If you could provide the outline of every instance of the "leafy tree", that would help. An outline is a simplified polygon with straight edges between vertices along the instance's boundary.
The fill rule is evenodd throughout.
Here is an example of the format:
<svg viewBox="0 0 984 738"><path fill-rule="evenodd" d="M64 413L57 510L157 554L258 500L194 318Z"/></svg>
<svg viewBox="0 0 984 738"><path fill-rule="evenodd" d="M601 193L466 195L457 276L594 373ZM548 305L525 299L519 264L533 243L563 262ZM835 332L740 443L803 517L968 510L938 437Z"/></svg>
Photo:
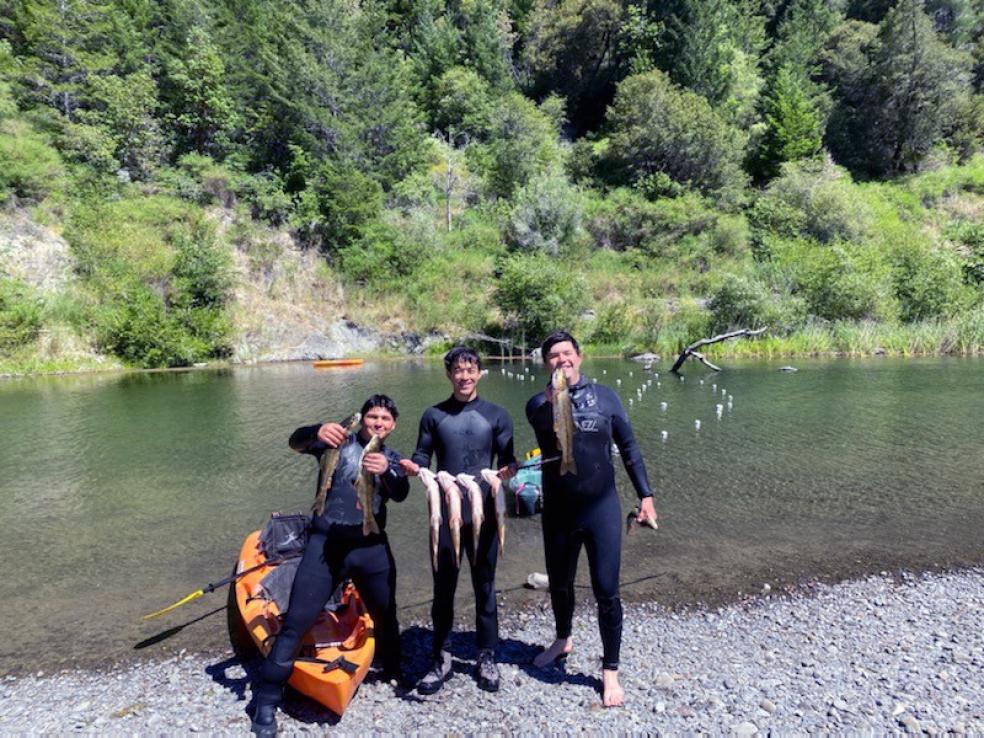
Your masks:
<svg viewBox="0 0 984 738"><path fill-rule="evenodd" d="M611 131L609 156L621 173L620 179L628 184L661 171L678 183L692 186L704 193L724 197L735 197L744 188L745 176L741 168L745 136L722 120L703 96L673 85L661 71L632 76L622 82L609 113L608 124Z"/></svg>
<svg viewBox="0 0 984 738"><path fill-rule="evenodd" d="M144 178L163 157L163 143L157 116L156 84L148 71L144 70L125 76L109 75L91 78L89 85L92 107L79 113L79 120L90 125L104 128L113 146L115 158L120 166L125 167L132 176Z"/></svg>
<svg viewBox="0 0 984 738"><path fill-rule="evenodd" d="M226 70L221 51L202 27L190 29L183 54L169 61L167 71L167 80L173 88L172 112L169 117L178 139L178 152L195 152L212 156L219 156L228 150L238 119L230 94L225 85Z"/></svg>
<svg viewBox="0 0 984 738"><path fill-rule="evenodd" d="M753 3L746 0L679 0L667 24L667 42L662 54L663 64L675 82L705 97L731 121L745 126L751 122L762 81L757 68L759 56L764 45L764 19L757 13Z"/></svg>
<svg viewBox="0 0 984 738"><path fill-rule="evenodd" d="M534 9L524 52L524 61L532 77L534 94L542 96L555 91L567 99L569 112L577 128L583 130L595 127L601 122L604 109L613 96L616 83L624 74L628 59L624 30L627 19L623 3L616 0L540 0Z"/></svg>
<svg viewBox="0 0 984 738"><path fill-rule="evenodd" d="M818 156L822 149L823 119L815 101L808 96L809 82L794 71L790 65L783 65L770 82L764 105L765 130L761 154L762 168L767 178L777 174L781 163Z"/></svg>
<svg viewBox="0 0 984 738"><path fill-rule="evenodd" d="M920 0L900 0L899 4L887 14L879 29L879 44L873 52L869 78L872 92L867 112L871 167L876 171L901 172L915 169L930 148L942 139L944 128L954 118L954 102L967 94L970 82L970 58L948 47L937 35L928 16L923 12Z"/></svg>
<svg viewBox="0 0 984 738"><path fill-rule="evenodd" d="M453 67L440 76L434 86L434 99L432 106L434 127L448 135L464 135L473 140L478 140L486 137L492 124L493 103L490 98L488 84L473 70L462 67Z"/></svg>
<svg viewBox="0 0 984 738"><path fill-rule="evenodd" d="M518 93L511 93L501 99L496 113L490 142L475 154L482 159L486 172L487 188L492 197L509 198L516 189L525 185L533 177L560 166L562 154L558 144L553 120L533 103Z"/></svg>

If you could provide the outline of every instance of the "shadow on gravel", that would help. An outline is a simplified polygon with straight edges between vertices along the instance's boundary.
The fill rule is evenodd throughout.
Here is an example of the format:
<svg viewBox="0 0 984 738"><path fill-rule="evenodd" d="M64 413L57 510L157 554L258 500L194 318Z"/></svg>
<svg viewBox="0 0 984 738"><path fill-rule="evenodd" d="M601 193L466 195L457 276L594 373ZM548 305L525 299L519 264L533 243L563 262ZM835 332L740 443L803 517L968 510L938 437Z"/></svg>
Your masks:
<svg viewBox="0 0 984 738"><path fill-rule="evenodd" d="M568 673L563 665L539 670L532 663L534 657L543 650L540 646L510 638L500 638L497 653L499 663L515 666L534 679L549 684L568 684L591 687L600 693L602 686L600 678L580 673ZM424 675L431 665L432 630L413 625L402 633L403 659L408 677L415 681ZM452 656L452 672L473 680L477 653L474 631L453 632L449 640L448 649ZM402 698L420 701L414 694L410 693Z"/></svg>
<svg viewBox="0 0 984 738"><path fill-rule="evenodd" d="M172 627L158 633L133 645L133 650L141 650L164 641L176 635L189 626L199 622L218 613L226 610L226 606L222 606L177 626Z"/></svg>

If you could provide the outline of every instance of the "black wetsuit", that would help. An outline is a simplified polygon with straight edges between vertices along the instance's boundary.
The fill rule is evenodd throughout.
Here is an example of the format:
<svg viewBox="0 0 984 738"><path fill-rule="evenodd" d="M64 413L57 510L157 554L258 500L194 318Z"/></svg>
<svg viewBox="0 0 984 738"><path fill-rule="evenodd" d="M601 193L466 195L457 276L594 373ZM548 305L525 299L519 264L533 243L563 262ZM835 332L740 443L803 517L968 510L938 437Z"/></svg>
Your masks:
<svg viewBox="0 0 984 738"><path fill-rule="evenodd" d="M599 625L603 647L603 669L618 668L622 623L622 610L618 588L623 518L616 488L611 446L613 440L619 448L626 470L640 499L652 495L639 448L618 395L610 387L588 383L583 377L571 389L575 426L573 454L578 473L560 476L558 462L543 465L543 504L542 523L546 564L558 639L570 638L574 604L574 581L581 544L586 548L593 591L598 604ZM544 458L560 455L553 425L553 407L542 392L528 400L526 411Z"/></svg>
<svg viewBox="0 0 984 738"><path fill-rule="evenodd" d="M304 634L309 630L340 582L351 577L373 620L378 650L384 671L397 672L400 661L400 646L395 597L396 568L385 532L386 500L403 501L409 492L409 483L399 463L401 456L386 447L382 451L389 461L389 470L375 477L374 515L381 532L362 535L363 512L356 507L357 495L354 484L360 468L359 464L365 443L359 434L354 434L343 445L323 514L313 517L309 532L309 539L295 577L284 624L260 671L260 681L255 691L262 700L276 701L289 677ZM329 449L317 436L320 424L298 428L290 438L290 446L299 452L312 454L319 459Z"/></svg>
<svg viewBox="0 0 984 738"><path fill-rule="evenodd" d="M485 520L494 522L482 526L477 551L474 545L470 500L466 494L462 498L461 546L471 566L471 575L476 601L476 646L479 651L494 651L497 645L498 627L494 580L498 551L494 502L487 484L481 479L480 470L488 468L499 468L514 461L512 420L504 409L480 398L464 403L452 397L428 409L421 419L417 447L411 459L420 466L429 467L432 454L437 456L437 468L455 475L465 473L475 476L483 491ZM445 648L453 625L453 603L458 577L448 525L441 525L439 533L437 570L434 574L433 627L433 653L436 659ZM441 494L442 520L448 520L446 501Z"/></svg>

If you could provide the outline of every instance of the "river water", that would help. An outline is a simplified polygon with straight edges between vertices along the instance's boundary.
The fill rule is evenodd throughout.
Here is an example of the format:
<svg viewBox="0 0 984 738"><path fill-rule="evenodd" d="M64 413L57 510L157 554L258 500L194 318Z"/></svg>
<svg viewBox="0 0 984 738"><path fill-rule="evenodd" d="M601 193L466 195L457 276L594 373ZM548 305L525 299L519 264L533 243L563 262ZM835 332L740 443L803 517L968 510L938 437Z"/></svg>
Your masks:
<svg viewBox="0 0 984 738"><path fill-rule="evenodd" d="M152 622L140 617L229 574L246 533L259 527L269 512L307 510L314 493L316 463L289 450L286 439L296 426L348 415L373 391L389 393L402 412L389 446L409 455L422 411L450 391L439 361L408 360L371 363L356 369L316 370L305 364L214 370L15 379L0 382L0 537L5 565L0 584L0 614L7 634L0 645L0 674L97 664L180 649L221 647L226 639L223 593L214 593ZM663 372L658 378L631 361L585 360L584 373L620 390L642 447L663 519L660 532L636 531L623 547L623 596L675 605L717 602L814 578L836 579L878 570L923 569L984 564L984 362L978 359L796 361L799 372L782 373L777 362L729 362L720 375L687 365L683 381ZM428 617L431 586L424 497L416 480L406 503L390 505L388 528L399 570L398 597L403 622ZM538 518L511 520L497 579L504 608L546 601L545 594L522 588L529 572L544 570ZM526 399L546 380L542 366L493 364L480 386L482 396L507 408L514 418L519 452L534 445L523 411ZM471 587L466 574L460 580L457 611L471 627ZM626 512L634 496L619 462L618 479ZM586 559L582 559L578 577L589 597ZM502 369L529 379L510 378Z"/></svg>

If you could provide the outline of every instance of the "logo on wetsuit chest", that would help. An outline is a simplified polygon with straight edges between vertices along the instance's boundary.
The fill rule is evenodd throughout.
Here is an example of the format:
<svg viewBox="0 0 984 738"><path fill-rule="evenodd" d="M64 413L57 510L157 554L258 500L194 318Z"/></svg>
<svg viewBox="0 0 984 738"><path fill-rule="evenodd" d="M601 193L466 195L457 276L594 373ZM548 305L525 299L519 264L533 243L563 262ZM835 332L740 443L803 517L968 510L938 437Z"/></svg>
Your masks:
<svg viewBox="0 0 984 738"><path fill-rule="evenodd" d="M576 421L580 431L585 432L599 432L598 421L594 418L584 418Z"/></svg>

